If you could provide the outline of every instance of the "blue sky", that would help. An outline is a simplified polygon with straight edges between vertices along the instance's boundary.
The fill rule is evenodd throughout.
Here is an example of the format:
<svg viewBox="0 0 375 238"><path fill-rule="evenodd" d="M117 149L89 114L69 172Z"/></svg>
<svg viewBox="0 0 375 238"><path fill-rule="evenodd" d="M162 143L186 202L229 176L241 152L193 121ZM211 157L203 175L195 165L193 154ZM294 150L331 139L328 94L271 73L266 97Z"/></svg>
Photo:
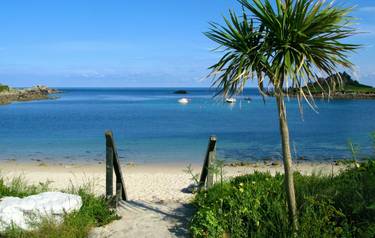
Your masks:
<svg viewBox="0 0 375 238"><path fill-rule="evenodd" d="M208 68L220 55L210 52L215 46L201 33L208 30L208 21L222 22L222 15L227 15L228 9L240 10L238 3L233 0L190 0L186 1L168 0L159 1L97 0L66 0L62 1L40 0L29 1L23 0L5 0L1 2L0 27L1 31L0 44L0 82L14 86L29 86L37 84L43 84L55 87L102 86L113 87L166 87L208 86L210 81L204 79ZM354 37L352 41L366 46L351 57L357 68L354 74L357 79L375 86L375 0L335 0L339 4L357 6L353 14L358 20L358 28L367 33Z"/></svg>

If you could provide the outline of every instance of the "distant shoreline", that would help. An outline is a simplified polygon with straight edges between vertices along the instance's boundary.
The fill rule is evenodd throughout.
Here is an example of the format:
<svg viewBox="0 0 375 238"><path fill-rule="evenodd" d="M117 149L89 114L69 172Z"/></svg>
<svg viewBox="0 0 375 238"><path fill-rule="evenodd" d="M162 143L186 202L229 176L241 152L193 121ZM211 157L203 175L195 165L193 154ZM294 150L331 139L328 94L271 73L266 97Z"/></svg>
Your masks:
<svg viewBox="0 0 375 238"><path fill-rule="evenodd" d="M375 98L375 94L370 94L352 93L337 93L329 95L327 94L312 94L313 98L316 99L320 99L325 100L323 99L330 100L353 100L351 99L357 100L355 99L362 100L374 100ZM287 96L295 98L298 96L295 94L288 94ZM309 96L310 95L306 94L306 97L309 98ZM273 97L272 94L271 97Z"/></svg>
<svg viewBox="0 0 375 238"><path fill-rule="evenodd" d="M213 95L216 90L215 88L207 87L138 87L61 87L49 88L45 86L36 86L28 88L20 87L11 88L10 91L6 92L0 90L0 105L7 104L14 102L30 101L39 100L54 99L56 98L49 95L63 92L65 90L133 90L170 90L172 94L177 95L175 91L183 90L189 92L189 90L207 90L212 91ZM332 92L330 96L328 96L328 93L312 93L313 99L323 99L332 100L341 99L345 100L358 99L371 100L375 99L375 93L346 92L338 92ZM243 97L248 97L261 96L261 94L241 94L234 96ZM297 93L289 92L288 96L293 98L297 97ZM257 87L246 87L244 92L247 90L257 90ZM267 94L268 97L272 98L274 93L270 90ZM306 94L307 98L308 96L307 92ZM189 95L190 93L186 94Z"/></svg>

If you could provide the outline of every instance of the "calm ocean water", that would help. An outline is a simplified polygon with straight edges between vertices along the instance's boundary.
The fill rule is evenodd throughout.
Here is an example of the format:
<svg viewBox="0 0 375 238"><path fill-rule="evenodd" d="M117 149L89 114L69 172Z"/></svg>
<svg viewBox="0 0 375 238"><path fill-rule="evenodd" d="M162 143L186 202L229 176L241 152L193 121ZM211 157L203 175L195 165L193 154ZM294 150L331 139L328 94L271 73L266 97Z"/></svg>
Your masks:
<svg viewBox="0 0 375 238"><path fill-rule="evenodd" d="M218 139L218 158L229 160L259 160L269 158L280 158L279 134L276 107L273 98L268 98L265 105L255 89L246 89L244 96L253 95L251 102L244 101L239 97L236 104L230 105L212 97L213 92L206 89L187 89L192 93L186 96L192 99L189 105L180 105L176 101L183 96L173 94L174 89L95 89L81 88L77 89L61 89L65 92L59 95L60 99L10 104L0 107L0 159L32 160L38 159L57 162L73 162L78 161L93 162L104 161L105 155L104 130L109 129L113 130L121 160L142 163L182 162L187 163L202 162L209 136L216 135ZM347 145L349 139L361 146L362 153L371 153L372 143L369 137L370 132L375 131L375 100L347 100L317 101L319 108L319 114L304 106L304 121L300 117L296 101L292 99L287 103L293 153L311 160L333 160L350 156Z"/></svg>

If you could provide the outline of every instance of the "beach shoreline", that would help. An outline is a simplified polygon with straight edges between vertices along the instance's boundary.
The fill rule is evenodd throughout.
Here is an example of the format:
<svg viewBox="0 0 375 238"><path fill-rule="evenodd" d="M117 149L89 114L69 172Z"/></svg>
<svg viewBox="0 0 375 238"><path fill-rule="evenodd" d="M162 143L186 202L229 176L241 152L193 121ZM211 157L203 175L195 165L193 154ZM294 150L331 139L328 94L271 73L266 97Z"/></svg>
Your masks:
<svg viewBox="0 0 375 238"><path fill-rule="evenodd" d="M187 188L193 183L192 176L185 171L189 164L177 163L172 163L168 164L129 164L122 166L126 189L130 200L138 200L154 202L179 202L184 203L190 201L193 195L184 191ZM62 190L74 187L88 186L92 192L99 195L105 193L105 164L54 164L31 162L3 161L0 164L0 174L7 183L14 178L20 177L29 184L49 183L49 187L53 190ZM283 168L282 163L274 164L255 163L251 164L232 166L228 165L224 167L224 179L237 176L252 173L255 171L267 172L268 171L272 174L283 173ZM314 173L327 175L336 174L346 166L333 163L314 162L295 163L294 169L304 174L310 174ZM191 167L194 174L199 174L202 168L202 164L192 164Z"/></svg>

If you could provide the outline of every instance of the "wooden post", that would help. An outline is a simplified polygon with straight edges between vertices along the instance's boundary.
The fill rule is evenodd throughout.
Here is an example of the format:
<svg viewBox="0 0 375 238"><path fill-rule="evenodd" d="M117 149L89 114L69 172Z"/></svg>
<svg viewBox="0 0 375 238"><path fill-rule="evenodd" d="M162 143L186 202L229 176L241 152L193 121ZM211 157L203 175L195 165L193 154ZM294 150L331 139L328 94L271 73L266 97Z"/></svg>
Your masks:
<svg viewBox="0 0 375 238"><path fill-rule="evenodd" d="M122 184L120 183L116 183L116 202L115 200L116 208L119 204L119 203L122 199L122 193L123 189L122 188Z"/></svg>
<svg viewBox="0 0 375 238"><path fill-rule="evenodd" d="M105 134L106 138L106 194L107 198L109 198L113 196L113 170L114 170L116 177L116 193L117 193L119 190L120 194L116 194L116 196L120 196L122 200L128 201L127 196L125 188L125 185L123 177L121 168L118 157L117 149L114 140L113 135L111 131L107 131ZM121 186L121 189L117 189L118 184L122 185Z"/></svg>
<svg viewBox="0 0 375 238"><path fill-rule="evenodd" d="M216 151L214 147L214 150L209 152L208 162L209 166L209 168L207 177L207 181L206 185L208 189L209 188L213 186L214 182L214 175L212 170L210 170L211 166L213 165L216 158L215 159L216 155Z"/></svg>
<svg viewBox="0 0 375 238"><path fill-rule="evenodd" d="M106 139L106 197L107 199L111 199L113 195L113 161L114 153L111 141L112 141L112 132L110 131L106 131L105 135Z"/></svg>
<svg viewBox="0 0 375 238"><path fill-rule="evenodd" d="M210 162L210 156L212 159L214 156L215 158L214 153L216 147L216 138L215 136L211 136L209 140L209 142L205 158L201 173L199 184L199 189L201 189L206 183L207 177L209 172L209 168L211 164ZM210 154L211 152L211 155L211 157Z"/></svg>
<svg viewBox="0 0 375 238"><path fill-rule="evenodd" d="M119 163L118 157L117 150L115 146L115 144L113 144L114 151L114 169L116 177L116 184L121 184L122 187L121 192L121 198L126 201L128 200L127 195L125 188L125 184L124 181L121 167Z"/></svg>

